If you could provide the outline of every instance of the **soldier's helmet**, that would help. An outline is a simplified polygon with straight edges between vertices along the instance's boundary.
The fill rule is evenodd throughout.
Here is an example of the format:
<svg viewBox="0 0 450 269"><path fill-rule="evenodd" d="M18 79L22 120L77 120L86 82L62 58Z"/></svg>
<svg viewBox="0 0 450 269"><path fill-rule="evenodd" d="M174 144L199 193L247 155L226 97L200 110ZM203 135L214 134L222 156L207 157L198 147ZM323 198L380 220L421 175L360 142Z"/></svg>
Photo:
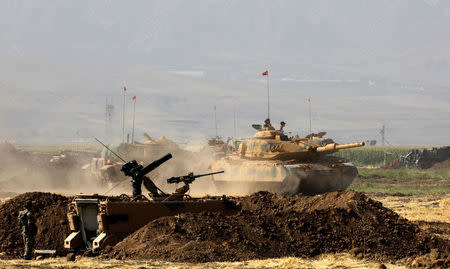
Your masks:
<svg viewBox="0 0 450 269"><path fill-rule="evenodd" d="M270 123L270 119L268 118L263 122L267 124Z"/></svg>
<svg viewBox="0 0 450 269"><path fill-rule="evenodd" d="M285 126L286 124L283 120L282 122L281 120L280 125Z"/></svg>
<svg viewBox="0 0 450 269"><path fill-rule="evenodd" d="M30 209L32 205L32 201L31 200L27 200L24 205L24 206L26 209Z"/></svg>

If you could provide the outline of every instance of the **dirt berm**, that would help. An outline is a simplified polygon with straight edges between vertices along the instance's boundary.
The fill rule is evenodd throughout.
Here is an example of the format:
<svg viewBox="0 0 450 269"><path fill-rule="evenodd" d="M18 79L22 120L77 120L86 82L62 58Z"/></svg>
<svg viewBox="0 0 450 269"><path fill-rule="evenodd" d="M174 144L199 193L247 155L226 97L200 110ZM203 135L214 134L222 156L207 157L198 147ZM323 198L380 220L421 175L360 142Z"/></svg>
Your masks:
<svg viewBox="0 0 450 269"><path fill-rule="evenodd" d="M429 253L432 249L439 254L441 264L448 262L449 241L426 234L415 225L373 200L360 193L352 191L343 191L314 196L285 196L264 192L259 192L247 197L236 199L242 206L242 210L235 216L227 216L217 213L189 214L161 218L151 222L126 238L115 246L105 249L102 255L106 258L161 259L171 261L187 262L238 261L291 256L302 257L310 257L325 253L348 251L356 255L373 258L383 261L414 257Z"/></svg>
<svg viewBox="0 0 450 269"><path fill-rule="evenodd" d="M67 197L55 194L38 192L32 192L19 195L7 201L0 206L0 251L12 256L18 256L23 254L23 242L20 225L18 219L18 213L22 210L26 200L32 200L32 211L35 217L38 230L35 240L35 247L38 249L52 249L63 248L64 240L66 236L70 233L69 227L67 223L67 207L69 200Z"/></svg>

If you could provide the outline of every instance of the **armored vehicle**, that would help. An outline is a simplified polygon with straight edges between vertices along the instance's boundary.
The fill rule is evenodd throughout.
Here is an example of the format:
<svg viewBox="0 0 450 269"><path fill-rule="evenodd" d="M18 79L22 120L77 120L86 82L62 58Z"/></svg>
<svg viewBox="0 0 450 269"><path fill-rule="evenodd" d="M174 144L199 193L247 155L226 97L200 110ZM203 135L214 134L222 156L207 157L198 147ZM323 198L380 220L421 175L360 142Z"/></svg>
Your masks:
<svg viewBox="0 0 450 269"><path fill-rule="evenodd" d="M97 250L109 245L113 245L151 221L164 216L170 216L185 213L214 212L220 212L225 215L229 215L238 213L238 207L235 203L224 196L220 197L193 198L185 193L189 190L189 186L196 178L221 173L222 171L200 175L189 174L185 176L167 178L167 184L185 183L172 194L167 194L157 187L146 175L163 163L172 158L172 154L168 154L144 167L134 160L124 163L121 167L121 171L127 176L133 179L132 183L139 182L139 189L142 182L147 189L156 189L147 196L133 192L133 197L123 194L116 197L111 197L96 195L82 195L75 197L69 206L68 219L71 234L65 239L64 244L65 249L74 251L90 249Z"/></svg>
<svg viewBox="0 0 450 269"><path fill-rule="evenodd" d="M212 176L219 192L242 192L249 193L262 190L287 194L303 193L308 194L318 194L347 188L358 174L357 168L344 160L330 155L332 153L344 149L364 146L364 142L338 145L333 140L324 138L325 132L309 135L304 138L294 137L288 137L283 131L284 123L278 131L271 126L252 125L258 131L252 139L242 141L236 153L225 157L211 165L211 170L226 170L226 174Z"/></svg>
<svg viewBox="0 0 450 269"><path fill-rule="evenodd" d="M146 141L142 143L137 142L131 143L122 143L116 146L110 146L113 150L126 159L134 159L140 162L147 163L155 160L155 157L161 155L166 152L173 152L176 156L174 161L172 163L180 172L184 173L187 169L184 160L193 158L192 153L182 149L174 142L168 139L163 136L156 140L153 140L147 133L143 133L143 135L146 139ZM84 169L88 171L90 175L97 179L98 182L102 184L108 184L110 185L123 180L126 178L120 171L122 164L119 159L105 148L104 147L101 153L101 157L92 158L90 164L84 166Z"/></svg>

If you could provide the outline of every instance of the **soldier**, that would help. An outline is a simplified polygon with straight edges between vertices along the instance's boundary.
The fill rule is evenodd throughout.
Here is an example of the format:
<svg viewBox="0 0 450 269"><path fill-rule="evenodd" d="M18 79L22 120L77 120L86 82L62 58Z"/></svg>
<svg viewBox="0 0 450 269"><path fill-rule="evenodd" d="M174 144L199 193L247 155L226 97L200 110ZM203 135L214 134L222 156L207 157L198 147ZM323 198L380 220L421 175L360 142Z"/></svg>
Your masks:
<svg viewBox="0 0 450 269"><path fill-rule="evenodd" d="M266 128L266 130L275 130L273 126L272 126L269 118L267 118L264 122L264 128Z"/></svg>
<svg viewBox="0 0 450 269"><path fill-rule="evenodd" d="M280 130L279 130L282 134L283 131L284 126L285 128L286 123L283 121L281 121L280 124Z"/></svg>
<svg viewBox="0 0 450 269"><path fill-rule="evenodd" d="M27 260L31 260L32 251L34 244L34 236L36 235L37 229L34 217L31 211L31 206L32 204L30 200L26 200L25 205L24 204L25 210L19 212L19 216L18 216L20 224L22 228L22 232L24 244L24 259Z"/></svg>

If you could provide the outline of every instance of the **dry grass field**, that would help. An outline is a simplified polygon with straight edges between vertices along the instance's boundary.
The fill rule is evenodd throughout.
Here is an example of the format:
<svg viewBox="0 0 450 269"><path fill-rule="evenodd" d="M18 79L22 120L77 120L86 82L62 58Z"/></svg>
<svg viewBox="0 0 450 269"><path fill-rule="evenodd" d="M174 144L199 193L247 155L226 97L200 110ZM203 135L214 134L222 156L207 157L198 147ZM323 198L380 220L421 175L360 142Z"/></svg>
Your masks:
<svg viewBox="0 0 450 269"><path fill-rule="evenodd" d="M82 258L78 259L74 262L67 262L65 258L52 258L35 261L13 260L0 260L0 266L3 268L84 268L130 268L134 269L153 268L169 268L184 269L193 268L197 269L218 268L226 269L237 268L338 268L342 269L347 268L379 268L381 263L367 260L359 260L346 253L341 253L337 254L330 254L322 255L314 259L305 259L288 257L279 259L255 260L240 262L231 262L209 263L196 264L163 262L159 261L135 261L129 260L125 261L113 260L102 260L94 258ZM384 264L389 268L407 268L401 265L388 264Z"/></svg>

